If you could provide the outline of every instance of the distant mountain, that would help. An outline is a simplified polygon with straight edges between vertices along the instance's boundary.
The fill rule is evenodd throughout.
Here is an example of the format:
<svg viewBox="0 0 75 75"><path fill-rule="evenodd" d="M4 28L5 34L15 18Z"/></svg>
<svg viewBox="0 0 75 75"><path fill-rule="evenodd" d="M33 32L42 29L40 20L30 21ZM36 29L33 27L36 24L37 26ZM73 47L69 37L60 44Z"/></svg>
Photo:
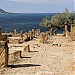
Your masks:
<svg viewBox="0 0 75 75"><path fill-rule="evenodd" d="M0 8L0 13L10 13L8 12L7 12Z"/></svg>

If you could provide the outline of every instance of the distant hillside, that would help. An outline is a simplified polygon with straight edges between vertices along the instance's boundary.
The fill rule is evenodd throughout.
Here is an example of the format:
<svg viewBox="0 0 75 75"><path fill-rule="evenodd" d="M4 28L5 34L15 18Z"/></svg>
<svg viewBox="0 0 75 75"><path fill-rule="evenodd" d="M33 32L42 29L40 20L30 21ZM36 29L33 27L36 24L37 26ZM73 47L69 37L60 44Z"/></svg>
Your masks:
<svg viewBox="0 0 75 75"><path fill-rule="evenodd" d="M0 8L0 13L9 13L7 12Z"/></svg>

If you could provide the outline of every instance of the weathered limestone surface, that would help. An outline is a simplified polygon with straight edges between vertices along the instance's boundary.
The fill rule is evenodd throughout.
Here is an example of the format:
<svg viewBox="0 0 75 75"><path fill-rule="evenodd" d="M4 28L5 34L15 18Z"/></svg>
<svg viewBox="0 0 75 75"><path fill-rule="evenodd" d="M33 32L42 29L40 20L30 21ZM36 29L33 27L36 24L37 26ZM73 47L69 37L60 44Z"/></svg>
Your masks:
<svg viewBox="0 0 75 75"><path fill-rule="evenodd" d="M67 23L65 21L64 25L65 25L64 31L64 35L66 35L67 29Z"/></svg>
<svg viewBox="0 0 75 75"><path fill-rule="evenodd" d="M29 45L25 46L25 47L23 51L26 52L30 52L30 46Z"/></svg>
<svg viewBox="0 0 75 75"><path fill-rule="evenodd" d="M8 47L6 42L2 43L4 42L1 43L0 41L0 67L4 66L7 67L8 63Z"/></svg>
<svg viewBox="0 0 75 75"><path fill-rule="evenodd" d="M40 37L40 43L44 43L43 44L47 41L45 39L46 35L45 34L41 34Z"/></svg>
<svg viewBox="0 0 75 75"><path fill-rule="evenodd" d="M14 36L16 36L16 32L17 33L15 28L14 31Z"/></svg>
<svg viewBox="0 0 75 75"><path fill-rule="evenodd" d="M67 32L69 33L65 35L72 40L75 41L75 25L73 28L72 26L72 31L71 32ZM68 35L69 36L67 36L67 35Z"/></svg>
<svg viewBox="0 0 75 75"><path fill-rule="evenodd" d="M52 35L52 28L49 29L49 34Z"/></svg>
<svg viewBox="0 0 75 75"><path fill-rule="evenodd" d="M40 29L38 29L36 34L37 34L38 37L40 34Z"/></svg>
<svg viewBox="0 0 75 75"><path fill-rule="evenodd" d="M33 37L34 39L35 35L35 31L36 30L32 29Z"/></svg>
<svg viewBox="0 0 75 75"><path fill-rule="evenodd" d="M47 41L49 36L49 32L47 30L45 33L46 37L45 35L45 40Z"/></svg>

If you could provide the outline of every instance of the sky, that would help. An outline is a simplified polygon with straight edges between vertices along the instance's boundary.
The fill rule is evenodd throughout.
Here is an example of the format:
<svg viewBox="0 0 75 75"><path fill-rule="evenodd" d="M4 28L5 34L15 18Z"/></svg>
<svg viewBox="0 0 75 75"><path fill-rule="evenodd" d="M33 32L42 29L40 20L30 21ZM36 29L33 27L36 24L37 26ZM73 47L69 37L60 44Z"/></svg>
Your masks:
<svg viewBox="0 0 75 75"><path fill-rule="evenodd" d="M17 13L53 13L60 12L64 12L65 9L67 9L72 12L75 11L75 7L74 9L75 5L75 0L0 0L0 8L1 8L8 12Z"/></svg>

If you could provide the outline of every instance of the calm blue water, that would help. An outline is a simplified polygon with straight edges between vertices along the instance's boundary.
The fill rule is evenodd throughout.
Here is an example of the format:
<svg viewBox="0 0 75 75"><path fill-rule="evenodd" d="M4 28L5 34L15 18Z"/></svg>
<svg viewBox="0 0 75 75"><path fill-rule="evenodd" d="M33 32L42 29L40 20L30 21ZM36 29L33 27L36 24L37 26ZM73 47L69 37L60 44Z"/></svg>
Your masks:
<svg viewBox="0 0 75 75"><path fill-rule="evenodd" d="M9 32L13 32L14 28L16 28L17 32L20 32L22 30L24 32L28 31L32 29L38 29L38 27L41 31L45 31L48 30L44 27L42 27L39 25L42 20L45 16L49 16L50 17L54 15L53 13L40 13L38 14L0 14L0 27L2 27L2 31L5 32L5 31Z"/></svg>

